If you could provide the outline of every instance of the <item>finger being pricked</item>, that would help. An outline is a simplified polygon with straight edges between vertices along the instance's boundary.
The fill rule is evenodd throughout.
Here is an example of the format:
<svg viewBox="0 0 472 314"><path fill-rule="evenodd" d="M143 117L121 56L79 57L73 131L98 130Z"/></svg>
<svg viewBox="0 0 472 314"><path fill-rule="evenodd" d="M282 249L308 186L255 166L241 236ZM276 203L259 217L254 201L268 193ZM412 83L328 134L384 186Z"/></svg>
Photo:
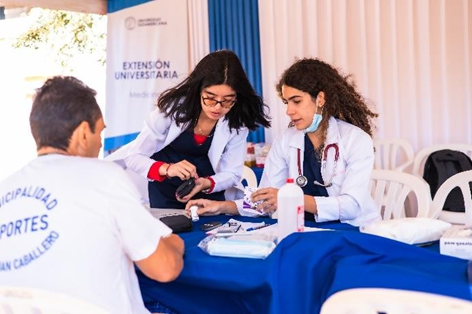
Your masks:
<svg viewBox="0 0 472 314"><path fill-rule="evenodd" d="M218 209L215 202L207 199L198 199L196 200L192 200L188 202L186 206L186 210L190 210L190 207L195 206L199 207L198 208L197 213L199 215L209 215L214 214L214 211Z"/></svg>
<svg viewBox="0 0 472 314"><path fill-rule="evenodd" d="M190 200L187 204L186 207L186 209L188 209L192 206L204 207L211 203L211 200L201 198L201 199Z"/></svg>
<svg viewBox="0 0 472 314"><path fill-rule="evenodd" d="M203 199L195 199L197 200L192 200L188 201L185 207L185 210L189 212L190 212L190 207L195 206L199 207L203 207L202 201L206 201Z"/></svg>

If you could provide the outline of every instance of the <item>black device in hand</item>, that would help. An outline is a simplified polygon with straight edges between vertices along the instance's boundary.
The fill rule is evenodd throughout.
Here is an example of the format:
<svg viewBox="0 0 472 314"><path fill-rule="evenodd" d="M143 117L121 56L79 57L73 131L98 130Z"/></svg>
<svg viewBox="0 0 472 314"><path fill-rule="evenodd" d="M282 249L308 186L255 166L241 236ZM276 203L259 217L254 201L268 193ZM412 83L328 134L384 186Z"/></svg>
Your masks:
<svg viewBox="0 0 472 314"><path fill-rule="evenodd" d="M182 198L189 194L195 186L195 180L194 178L190 178L182 183L177 189L176 192L176 197L181 198Z"/></svg>

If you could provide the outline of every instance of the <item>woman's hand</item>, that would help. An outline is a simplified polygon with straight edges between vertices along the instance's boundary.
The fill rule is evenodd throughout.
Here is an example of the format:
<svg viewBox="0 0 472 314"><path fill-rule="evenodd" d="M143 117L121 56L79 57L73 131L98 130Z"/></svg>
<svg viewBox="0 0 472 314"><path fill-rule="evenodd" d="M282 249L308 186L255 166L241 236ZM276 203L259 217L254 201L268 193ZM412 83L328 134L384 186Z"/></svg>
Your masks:
<svg viewBox="0 0 472 314"><path fill-rule="evenodd" d="M210 216L222 214L239 214L235 203L231 201L216 201L205 199L199 199L195 200L190 200L186 205L185 210L190 213L190 206L198 206L197 214L201 216Z"/></svg>
<svg viewBox="0 0 472 314"><path fill-rule="evenodd" d="M201 177L195 179L195 186L190 193L185 196L181 198L176 197L177 200L184 203L188 202L192 197L198 193L211 187L211 182L210 180L206 178Z"/></svg>
<svg viewBox="0 0 472 314"><path fill-rule="evenodd" d="M168 168L163 167L165 172L160 174L162 175L166 175L168 177L178 177L182 180L186 180L191 178L194 177L198 177L196 170L196 167L191 163L185 160L172 164L167 164L170 166L164 166Z"/></svg>
<svg viewBox="0 0 472 314"><path fill-rule="evenodd" d="M251 197L253 202L262 201L262 202L256 209L261 212L266 213L272 213L276 211L277 209L277 197L278 189L274 188L262 188L251 194Z"/></svg>

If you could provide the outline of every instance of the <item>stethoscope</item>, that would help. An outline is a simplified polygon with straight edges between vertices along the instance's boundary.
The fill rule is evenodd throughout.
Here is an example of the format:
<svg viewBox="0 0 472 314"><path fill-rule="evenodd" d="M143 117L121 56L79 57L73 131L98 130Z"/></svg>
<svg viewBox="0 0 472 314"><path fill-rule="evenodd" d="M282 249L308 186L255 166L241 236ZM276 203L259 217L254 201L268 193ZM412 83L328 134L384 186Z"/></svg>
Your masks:
<svg viewBox="0 0 472 314"><path fill-rule="evenodd" d="M324 147L322 153L322 166L321 164L322 169L321 173L323 178L323 181L328 183L323 184L315 180L313 184L325 187L331 187L333 178L336 174L337 164L339 157L339 148L337 143L332 143ZM335 148L335 154L334 161L333 170L330 177L328 181L325 180L324 175L326 168L326 164L328 152L330 148ZM297 150L297 160L299 176L296 179L296 184L301 187L305 187L308 181L307 176L302 175L301 166L301 156L300 158L301 151L299 147Z"/></svg>

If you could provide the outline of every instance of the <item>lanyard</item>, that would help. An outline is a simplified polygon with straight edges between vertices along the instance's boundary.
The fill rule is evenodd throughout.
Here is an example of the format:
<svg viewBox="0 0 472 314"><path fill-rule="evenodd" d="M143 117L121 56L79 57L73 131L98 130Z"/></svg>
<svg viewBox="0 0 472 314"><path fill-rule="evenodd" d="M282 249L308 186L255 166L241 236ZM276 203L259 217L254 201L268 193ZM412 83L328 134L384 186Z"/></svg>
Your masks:
<svg viewBox="0 0 472 314"><path fill-rule="evenodd" d="M339 148L336 142L328 145L323 148L321 166L321 172L325 185L317 181L314 181L314 184L325 187L329 187L332 186L332 180L336 174L337 164L339 157ZM326 164L328 152L329 148L334 148L335 150L334 163L333 170L330 177L328 181L325 180L324 175L326 171ZM301 151L299 147L297 150L297 159L298 171L299 175L296 180L297 185L301 187L306 186L308 179L302 174L301 167L301 156L300 158Z"/></svg>

